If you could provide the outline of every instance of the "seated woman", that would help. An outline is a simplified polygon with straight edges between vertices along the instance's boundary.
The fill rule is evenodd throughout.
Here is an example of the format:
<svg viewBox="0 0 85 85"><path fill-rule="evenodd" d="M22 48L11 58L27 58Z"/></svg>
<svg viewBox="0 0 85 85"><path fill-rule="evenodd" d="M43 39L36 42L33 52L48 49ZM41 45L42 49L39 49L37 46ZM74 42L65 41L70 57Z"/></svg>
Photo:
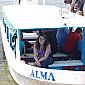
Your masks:
<svg viewBox="0 0 85 85"><path fill-rule="evenodd" d="M47 39L47 37L45 35L41 34L36 41L36 43L34 45L34 57L36 66L44 68L47 68L49 66L47 65L53 64L54 60L53 61L53 57L51 53L51 46Z"/></svg>

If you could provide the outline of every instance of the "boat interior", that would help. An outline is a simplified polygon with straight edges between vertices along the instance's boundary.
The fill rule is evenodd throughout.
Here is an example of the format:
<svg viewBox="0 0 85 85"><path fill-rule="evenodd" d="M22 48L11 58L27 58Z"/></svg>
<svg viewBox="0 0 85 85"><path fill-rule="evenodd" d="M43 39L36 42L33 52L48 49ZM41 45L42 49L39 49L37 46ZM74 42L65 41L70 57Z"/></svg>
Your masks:
<svg viewBox="0 0 85 85"><path fill-rule="evenodd" d="M34 42L35 44L37 37L38 39L39 34L43 32L48 32L47 35L48 39L49 37L49 43L50 41L52 48L51 46L51 51L54 59L54 63L53 64L48 66L48 69L52 69L67 70L84 70L82 60L82 51L80 57L79 54L75 55L72 59L71 57L72 56L68 54L63 52L61 48L60 50L57 45L57 36L56 38L58 28L52 29L47 28L43 29L39 29L35 30L37 29L31 30L26 30L28 29L23 30L19 30L19 35L17 35L17 31L15 30L10 33L10 40L8 35L9 33L9 31L7 27L6 27L5 32L7 32L7 38L9 43L10 41L10 45L15 54L15 59L16 57L16 39L19 38L19 45L20 55L20 59L23 63L24 62L29 65L34 65L34 61L35 63L34 58L33 50ZM77 28L67 28L69 31L70 33L70 30L73 31ZM79 43L79 49L80 50L83 50L81 49L80 49L81 47L81 43ZM6 26L6 25L4 22L4 26ZM25 48L25 53L24 51Z"/></svg>

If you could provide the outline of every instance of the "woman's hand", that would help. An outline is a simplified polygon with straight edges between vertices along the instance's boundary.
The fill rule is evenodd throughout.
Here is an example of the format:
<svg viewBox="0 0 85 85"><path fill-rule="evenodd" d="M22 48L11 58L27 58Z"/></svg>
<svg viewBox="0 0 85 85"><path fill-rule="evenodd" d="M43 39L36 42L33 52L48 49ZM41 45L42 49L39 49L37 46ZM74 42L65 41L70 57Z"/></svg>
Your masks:
<svg viewBox="0 0 85 85"><path fill-rule="evenodd" d="M41 66L40 62L36 62L37 66L41 67L39 66Z"/></svg>
<svg viewBox="0 0 85 85"><path fill-rule="evenodd" d="M40 67L41 66L40 62L35 62L33 66L37 66Z"/></svg>

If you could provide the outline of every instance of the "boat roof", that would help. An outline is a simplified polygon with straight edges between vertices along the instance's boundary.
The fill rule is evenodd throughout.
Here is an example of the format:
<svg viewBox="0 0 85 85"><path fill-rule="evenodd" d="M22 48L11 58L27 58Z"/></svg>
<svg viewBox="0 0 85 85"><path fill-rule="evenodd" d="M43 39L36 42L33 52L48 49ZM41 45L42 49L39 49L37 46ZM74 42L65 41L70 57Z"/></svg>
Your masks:
<svg viewBox="0 0 85 85"><path fill-rule="evenodd" d="M66 14L64 13L66 10L64 11L60 8L55 6L39 5L25 5L27 6L19 5L7 5L9 6L5 6L3 7L4 13L4 18L7 24L9 24L11 28L16 29L32 29L47 28L55 28L70 27L85 27L85 17L72 13L68 11L67 12L67 17L63 19L61 16L61 13ZM67 23L66 24L66 25L63 24Z"/></svg>

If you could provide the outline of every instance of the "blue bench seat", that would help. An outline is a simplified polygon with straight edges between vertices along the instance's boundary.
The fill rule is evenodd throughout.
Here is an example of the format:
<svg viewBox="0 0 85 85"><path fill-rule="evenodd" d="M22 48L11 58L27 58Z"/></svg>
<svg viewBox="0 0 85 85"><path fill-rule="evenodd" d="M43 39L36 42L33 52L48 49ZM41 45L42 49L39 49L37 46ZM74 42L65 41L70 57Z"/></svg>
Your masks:
<svg viewBox="0 0 85 85"><path fill-rule="evenodd" d="M53 61L55 62L51 65L49 65L49 68L52 69L60 69L61 71L62 67L69 66L82 66L84 64L80 61L82 60L69 60L67 61Z"/></svg>

